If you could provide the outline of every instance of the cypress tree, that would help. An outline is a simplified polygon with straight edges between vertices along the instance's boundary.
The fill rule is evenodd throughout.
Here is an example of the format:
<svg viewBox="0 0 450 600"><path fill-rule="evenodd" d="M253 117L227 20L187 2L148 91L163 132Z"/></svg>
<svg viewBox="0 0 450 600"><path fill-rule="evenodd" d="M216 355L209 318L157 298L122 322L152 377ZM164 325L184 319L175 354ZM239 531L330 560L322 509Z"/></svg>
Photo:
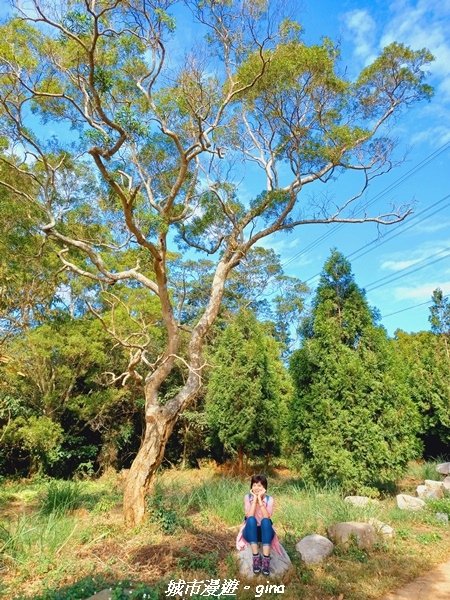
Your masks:
<svg viewBox="0 0 450 600"><path fill-rule="evenodd" d="M267 335L263 325L259 323L251 311L243 310L224 331L219 340L212 358L213 368L208 384L206 399L206 411L210 432L210 442L216 458L238 457L239 467L242 467L244 458L262 456L269 457L279 453L280 439L280 426L284 411L284 396L287 386L284 368L279 357L279 348L275 340Z"/></svg>
<svg viewBox="0 0 450 600"><path fill-rule="evenodd" d="M333 482L342 486L347 491L372 491L376 488L388 485L401 475L408 460L415 456L418 449L416 433L419 422L416 408L409 398L406 387L398 376L395 356L389 344L385 330L376 323L376 312L369 307L364 293L355 283L350 264L339 251L333 250L325 264L313 305L312 312L303 329L304 338L302 348L293 354L290 367L294 382L295 392L290 414L290 439L302 462L302 473L320 483Z"/></svg>

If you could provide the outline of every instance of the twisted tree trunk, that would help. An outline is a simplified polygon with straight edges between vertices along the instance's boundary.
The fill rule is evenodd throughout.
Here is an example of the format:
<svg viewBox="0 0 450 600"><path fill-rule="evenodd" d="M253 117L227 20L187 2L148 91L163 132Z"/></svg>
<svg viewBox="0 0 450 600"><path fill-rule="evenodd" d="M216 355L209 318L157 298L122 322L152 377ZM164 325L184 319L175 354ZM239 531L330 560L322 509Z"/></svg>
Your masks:
<svg viewBox="0 0 450 600"><path fill-rule="evenodd" d="M129 471L124 492L124 518L127 525L134 526L142 522L146 512L146 497L150 490L155 474L163 459L166 445L179 415L195 397L201 387L201 374L203 369L202 352L205 336L218 314L227 276L231 269L239 262L241 255L234 254L232 258L222 259L216 270L212 286L212 291L209 302L201 318L192 332L188 350L188 359L186 363L190 371L185 384L175 397L162 406L158 401L158 393L161 385L173 368L175 361L174 355L178 348L178 333L168 327L168 348L160 367L148 376L145 387L146 406L145 411L145 429L143 441ZM170 314L167 318L167 323L173 323Z"/></svg>

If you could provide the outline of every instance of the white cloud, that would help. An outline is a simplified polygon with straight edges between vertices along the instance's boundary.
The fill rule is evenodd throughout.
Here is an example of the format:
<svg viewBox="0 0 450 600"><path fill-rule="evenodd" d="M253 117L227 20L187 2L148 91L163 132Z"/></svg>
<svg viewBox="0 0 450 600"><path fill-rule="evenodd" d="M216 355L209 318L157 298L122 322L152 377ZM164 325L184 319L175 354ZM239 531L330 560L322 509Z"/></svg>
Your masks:
<svg viewBox="0 0 450 600"><path fill-rule="evenodd" d="M450 229L450 221L439 221L441 222L432 223L428 225L424 224L419 224L415 227L416 232L429 233L434 233L441 230L446 229Z"/></svg>
<svg viewBox="0 0 450 600"><path fill-rule="evenodd" d="M394 288L393 291L394 295L397 300L411 299L420 300L424 300L431 299L433 291L438 287L446 294L450 293L450 281L437 281L423 284L419 286L401 287Z"/></svg>
<svg viewBox="0 0 450 600"><path fill-rule="evenodd" d="M450 249L450 240L443 240L439 241L433 240L427 240L415 248L409 251L409 258L405 260L405 252L397 252L389 254L389 258L381 263L380 268L384 270L388 270L396 272L410 267L422 261L426 261L428 259L433 260L434 256L437 260L441 257L447 256Z"/></svg>
<svg viewBox="0 0 450 600"><path fill-rule="evenodd" d="M381 269L389 270L394 271L398 271L404 269L406 269L415 264L418 262L418 258L414 260L395 261L391 261L393 260L383 262L381 265Z"/></svg>
<svg viewBox="0 0 450 600"><path fill-rule="evenodd" d="M355 45L354 52L355 56L360 59L367 65L372 61L376 53L375 48L375 41L376 25L374 20L366 9L357 9L344 14L343 18L345 26Z"/></svg>
<svg viewBox="0 0 450 600"><path fill-rule="evenodd" d="M437 78L436 89L436 95L450 100L450 43L448 37L448 28L450 9L450 2L438 2L433 0L401 1L393 1L390 7L393 17L386 27L380 41L381 48L395 40L406 44L415 49L428 48L436 58L429 68L430 72Z"/></svg>

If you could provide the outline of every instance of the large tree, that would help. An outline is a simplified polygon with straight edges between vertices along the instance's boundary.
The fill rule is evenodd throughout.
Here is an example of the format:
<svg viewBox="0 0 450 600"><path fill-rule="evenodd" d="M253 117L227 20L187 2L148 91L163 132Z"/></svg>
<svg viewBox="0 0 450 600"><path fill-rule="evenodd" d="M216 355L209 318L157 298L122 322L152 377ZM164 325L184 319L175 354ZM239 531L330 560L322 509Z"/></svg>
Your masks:
<svg viewBox="0 0 450 600"><path fill-rule="evenodd" d="M238 467L242 470L244 458L262 456L267 458L279 454L281 443L281 426L285 416L288 397L291 391L286 371L280 359L280 350L277 342L268 334L264 325L258 322L254 314L248 310L242 310L226 328L219 338L216 348L211 358L213 369L208 382L206 398L206 414L209 425L211 444L214 451L224 458L229 457L238 458Z"/></svg>
<svg viewBox="0 0 450 600"><path fill-rule="evenodd" d="M450 441L450 362L447 343L444 332L440 334L425 331L409 334L398 330L392 343L402 363L402 368L399 374L403 376L408 388L409 394L420 413L421 417L420 437L424 444L425 455L434 457L448 453Z"/></svg>
<svg viewBox="0 0 450 600"><path fill-rule="evenodd" d="M303 474L309 473L316 481L337 483L350 493L393 483L402 473L408 460L415 456L419 447L416 437L419 426L419 418L417 408L408 395L408 390L401 377L400 367L384 329L376 324L376 316L369 306L363 292L354 281L349 262L335 250L325 264L317 290L311 317L308 322L302 347L292 355L291 364L295 393L291 408L290 430L293 446L303 460L301 467Z"/></svg>
<svg viewBox="0 0 450 600"><path fill-rule="evenodd" d="M275 232L315 223L394 223L406 217L408 210L393 207L372 216L354 207L371 178L390 169L392 145L386 125L405 107L432 94L424 82L426 65L433 58L427 50L414 51L393 42L352 81L340 75L339 52L329 40L308 47L303 41L298 23L284 19L280 2L220 0L30 0L23 9L18 1L16 15L0 29L0 120L8 168L30 180L27 188L2 178L1 184L14 194L18 203L34 206L40 213L39 231L58 246L63 269L92 280L91 307L110 285L140 286L159 300L167 345L161 354L152 356L144 324L136 319L136 336L121 341L130 350L129 375L141 383L145 392L145 435L129 473L124 498L126 522L139 523L145 513L145 497L178 414L186 408L201 387L204 339L218 313L227 278L254 245ZM169 268L170 249L175 244L212 258L215 270L206 307L193 325L185 328L175 316ZM305 186L332 183L345 171L359 177L354 194L338 203L300 202ZM161 403L160 392L177 363L187 369L184 384L174 396ZM182 30L174 40L176 24L173 14L196 27L193 48L180 53L183 42ZM58 132L58 136L45 134L44 126Z"/></svg>

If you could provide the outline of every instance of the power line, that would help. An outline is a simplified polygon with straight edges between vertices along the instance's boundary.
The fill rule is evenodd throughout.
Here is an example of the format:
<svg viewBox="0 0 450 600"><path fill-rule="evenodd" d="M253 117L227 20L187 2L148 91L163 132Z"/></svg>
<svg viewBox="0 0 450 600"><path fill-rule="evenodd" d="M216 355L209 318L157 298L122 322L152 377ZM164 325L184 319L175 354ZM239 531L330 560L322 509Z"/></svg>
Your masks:
<svg viewBox="0 0 450 600"><path fill-rule="evenodd" d="M426 305L431 304L434 300L430 300L425 302L410 306L400 310L390 313L386 315L382 315L381 318L384 319L406 311L410 310ZM450 295L446 295L448 296L443 296L443 299L446 299L450 297Z"/></svg>
<svg viewBox="0 0 450 600"><path fill-rule="evenodd" d="M445 196L420 212L410 218L408 227L402 227L400 231L397 231L403 223L398 226L391 235L388 234L381 239L377 238L357 249L346 257L350 258L356 254L359 254L353 258L353 262L370 252L391 240L406 232L417 225L417 223L411 221L415 221L420 217L433 208L450 198L450 194ZM437 210L426 216L423 220L428 219L449 206L450 206L449 202ZM307 283L317 277L320 273L320 272L304 281ZM367 248L366 252L357 253Z"/></svg>
<svg viewBox="0 0 450 600"><path fill-rule="evenodd" d="M397 280L412 274L416 272L421 270L426 267L441 261L450 256L450 254L447 254L447 255L437 259L429 263L411 271L412 272L405 273L388 281L371 288L369 291L371 292L378 288L383 287L392 283Z"/></svg>
<svg viewBox="0 0 450 600"><path fill-rule="evenodd" d="M374 202L382 197L389 192L393 190L410 177L436 158L450 146L450 142L446 142L436 150L429 155L407 172L383 190L374 196L374 197L364 208L371 206ZM334 234L338 230L342 228L345 224L344 223L340 223L332 230L326 232L321 236L312 242L306 247L282 263L281 263L282 268L297 258L319 245L321 241Z"/></svg>
<svg viewBox="0 0 450 600"><path fill-rule="evenodd" d="M380 241L376 247L378 247L397 237L401 234L404 233L417 225L417 223L411 223L411 221L416 220L426 212L442 202L450 198L450 194L449 194L430 206L418 213L413 217L409 221L409 226L401 229L401 230L395 233L397 227L392 235L387 235ZM447 204L441 207L437 210L426 216L424 220L428 219L449 206L450 206L450 203ZM350 257L367 247L377 242L379 240L376 239L347 256ZM355 257L353 260L357 260L375 248L371 248Z"/></svg>
<svg viewBox="0 0 450 600"><path fill-rule="evenodd" d="M364 286L365 289L371 291L380 287L387 285L396 280L419 271L428 266L450 256L449 251L450 251L450 247L447 247L411 265L398 270L396 273L387 275ZM446 255L430 262L431 259L442 254L444 252L448 253ZM381 282L385 282L380 285L375 285ZM399 272L403 274L398 275Z"/></svg>

